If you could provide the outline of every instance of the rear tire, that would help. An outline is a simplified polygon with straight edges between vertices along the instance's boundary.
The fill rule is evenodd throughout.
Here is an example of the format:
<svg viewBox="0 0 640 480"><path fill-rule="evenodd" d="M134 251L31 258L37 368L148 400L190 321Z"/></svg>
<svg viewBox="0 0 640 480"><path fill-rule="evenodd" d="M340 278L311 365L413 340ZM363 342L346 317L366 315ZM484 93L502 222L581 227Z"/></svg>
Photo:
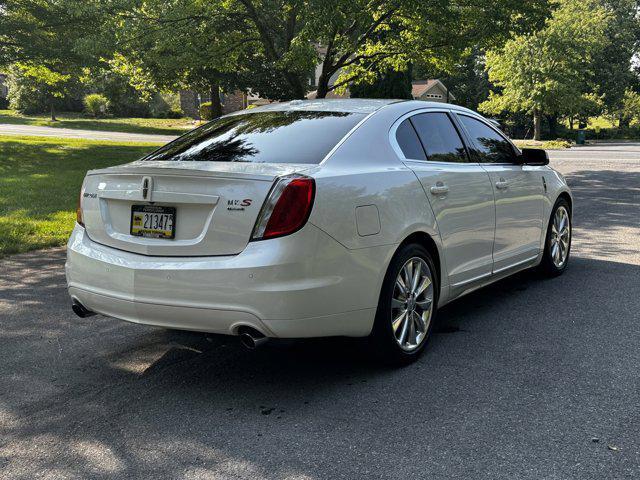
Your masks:
<svg viewBox="0 0 640 480"><path fill-rule="evenodd" d="M422 245L410 244L401 248L392 259L386 274L381 291L373 330L371 336L373 353L383 361L397 365L407 364L416 360L424 350L428 342L434 324L439 291L439 284L434 263L429 253Z"/></svg>
<svg viewBox="0 0 640 480"><path fill-rule="evenodd" d="M561 197L555 204L551 214L547 230L544 253L539 269L542 274L549 277L556 277L564 273L569 263L572 237L572 226L571 209L567 200Z"/></svg>

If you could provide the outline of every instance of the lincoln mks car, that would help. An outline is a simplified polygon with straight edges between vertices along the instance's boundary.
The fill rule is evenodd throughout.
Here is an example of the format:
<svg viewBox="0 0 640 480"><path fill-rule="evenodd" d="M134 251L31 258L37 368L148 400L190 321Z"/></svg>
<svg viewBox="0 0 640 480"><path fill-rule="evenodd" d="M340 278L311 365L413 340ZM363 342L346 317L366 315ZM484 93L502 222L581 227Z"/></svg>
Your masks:
<svg viewBox="0 0 640 480"><path fill-rule="evenodd" d="M146 325L240 336L249 347L273 338L344 336L369 337L374 351L399 362L414 359L424 349L433 326L437 309L457 298L515 272L534 267L553 277L567 269L571 244L572 195L563 177L549 166L544 150L519 150L492 122L472 111L453 105L415 101L355 100L309 100L269 105L224 116L192 131L133 163L88 172L81 189L76 225L68 244L67 280L74 311L84 317L95 313Z"/></svg>

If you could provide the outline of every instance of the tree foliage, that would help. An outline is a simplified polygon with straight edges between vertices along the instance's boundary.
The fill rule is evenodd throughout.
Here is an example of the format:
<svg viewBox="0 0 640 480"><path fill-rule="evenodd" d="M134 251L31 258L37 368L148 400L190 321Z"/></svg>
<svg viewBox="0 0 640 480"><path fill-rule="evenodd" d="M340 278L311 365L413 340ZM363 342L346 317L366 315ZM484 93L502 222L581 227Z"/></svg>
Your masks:
<svg viewBox="0 0 640 480"><path fill-rule="evenodd" d="M440 65L451 65L472 47L497 45L514 32L522 32L538 24L548 11L548 0L474 0L271 0L85 0L56 0L54 9L47 0L32 0L33 7L18 8L19 0L4 0L12 5L9 10L14 25L22 25L16 49L4 49L5 59L34 54L39 58L61 59L65 50L74 64L107 62L120 73L129 76L138 88L162 89L184 86L201 89L249 89L271 99L303 98L308 90L310 76L317 64L321 64L317 97L324 97L329 91L360 82L371 83L382 73L392 70L401 71L418 59ZM59 48L45 53L45 36L52 36ZM67 37L58 41L61 25L74 31ZM31 41L29 32L34 26L38 31L32 46L24 47Z"/></svg>
<svg viewBox="0 0 640 480"><path fill-rule="evenodd" d="M59 73L41 65L35 65L28 63L16 63L9 70L8 82L10 107L28 114L50 111L52 120L55 120L55 112L60 109L71 110L78 109L81 105L81 87L79 81L71 75Z"/></svg>
<svg viewBox="0 0 640 480"><path fill-rule="evenodd" d="M611 35L615 30L616 13L601 0L557 0L555 9L543 28L536 32L515 37L500 48L488 52L486 61L490 80L496 88L491 94L489 99L480 106L481 110L493 114L505 112L526 112L534 117L535 138L539 139L541 135L541 121L543 116L555 117L559 115L567 117L586 116L596 113L602 106L606 96L600 83L605 76L602 72L604 58L613 46ZM624 72L630 72L631 55L626 54L625 59L620 59L618 67Z"/></svg>
<svg viewBox="0 0 640 480"><path fill-rule="evenodd" d="M373 83L357 83L351 86L350 93L352 98L367 98L400 99L412 99L412 79L411 68L403 71L398 71L390 69L382 73L375 79Z"/></svg>

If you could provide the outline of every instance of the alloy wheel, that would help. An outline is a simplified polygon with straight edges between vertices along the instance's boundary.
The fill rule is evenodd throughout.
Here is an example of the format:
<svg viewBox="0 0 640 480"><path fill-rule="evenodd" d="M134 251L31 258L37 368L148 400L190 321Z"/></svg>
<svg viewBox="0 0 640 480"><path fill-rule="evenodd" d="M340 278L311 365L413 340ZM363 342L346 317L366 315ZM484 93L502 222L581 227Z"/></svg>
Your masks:
<svg viewBox="0 0 640 480"><path fill-rule="evenodd" d="M396 279L391 305L391 314L392 330L396 341L401 348L406 351L412 351L418 348L425 339L429 329L433 312L434 291L432 273L427 263L422 258L414 257L406 262L400 270Z"/></svg>
<svg viewBox="0 0 640 480"><path fill-rule="evenodd" d="M561 205L556 210L551 230L550 249L551 258L556 268L562 268L565 264L567 260L569 251L571 236L571 227L569 214L566 208Z"/></svg>

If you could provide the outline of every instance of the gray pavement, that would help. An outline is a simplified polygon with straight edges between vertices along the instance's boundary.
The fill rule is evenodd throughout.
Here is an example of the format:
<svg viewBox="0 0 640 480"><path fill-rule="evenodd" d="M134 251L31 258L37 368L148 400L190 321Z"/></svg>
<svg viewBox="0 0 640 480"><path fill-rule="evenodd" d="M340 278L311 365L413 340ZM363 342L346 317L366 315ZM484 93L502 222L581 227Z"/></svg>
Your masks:
<svg viewBox="0 0 640 480"><path fill-rule="evenodd" d="M4 124L0 123L0 135L36 136L75 139L102 140L109 141L132 142L151 142L166 143L176 138L175 136L169 135L141 134L120 132L98 131L51 127L24 125Z"/></svg>
<svg viewBox="0 0 640 480"><path fill-rule="evenodd" d="M355 479L359 478L498 479L631 479L640 478L640 147L627 145L622 156L616 146L554 155L553 165L566 175L576 194L575 239L572 262L564 277L545 281L526 272L475 293L445 308L427 353L416 363L399 371L377 366L363 358L360 341L332 340L275 343L253 353L242 350L233 339L147 328L100 317L81 320L70 312L63 274L64 251L59 249L16 256L0 262L0 479L69 478Z"/></svg>

